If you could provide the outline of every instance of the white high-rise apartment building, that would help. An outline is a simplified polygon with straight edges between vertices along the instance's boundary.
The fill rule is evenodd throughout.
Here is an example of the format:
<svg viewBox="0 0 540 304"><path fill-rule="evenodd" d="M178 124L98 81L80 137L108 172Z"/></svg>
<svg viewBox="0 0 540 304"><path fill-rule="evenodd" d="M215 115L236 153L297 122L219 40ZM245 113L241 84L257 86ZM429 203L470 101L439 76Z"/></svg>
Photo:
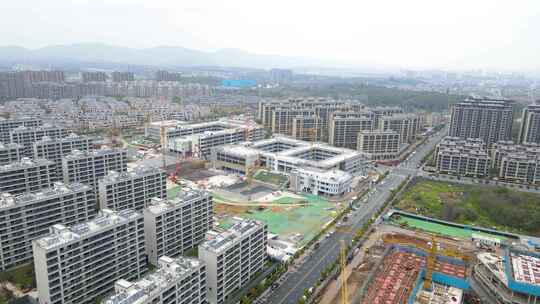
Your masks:
<svg viewBox="0 0 540 304"><path fill-rule="evenodd" d="M36 159L22 158L20 161L0 166L0 192L6 192L14 194L38 190L44 188L51 187L54 182L58 180L55 164L51 161L43 159Z"/></svg>
<svg viewBox="0 0 540 304"><path fill-rule="evenodd" d="M396 132L392 130L383 131L381 130L376 130L374 131L363 131L359 132L358 137L357 150L364 153L368 153L368 154L372 160L376 160L397 159L400 149L400 135Z"/></svg>
<svg viewBox="0 0 540 304"><path fill-rule="evenodd" d="M234 291L246 286L256 273L263 270L267 255L267 227L264 223L253 220L241 220L232 226L229 230L216 236L212 239L203 243L199 247L199 258L205 262L207 269L208 302L212 304L223 304Z"/></svg>
<svg viewBox="0 0 540 304"><path fill-rule="evenodd" d="M29 127L21 126L11 130L10 134L10 138L11 142L20 144L24 146L23 153L25 156L32 157L33 155L33 144L37 141L41 140L43 137L56 138L61 138L65 137L69 134L68 130L63 127L56 126L50 125L44 125L40 126L34 127Z"/></svg>
<svg viewBox="0 0 540 304"><path fill-rule="evenodd" d="M115 282L121 279L130 280L140 279L147 267L144 244L144 222L142 214L132 210L125 210L117 212L107 209L101 211L95 219L70 227L58 224L51 227L50 234L33 241L33 250L35 271L40 304L93 304L100 298L113 291Z"/></svg>
<svg viewBox="0 0 540 304"><path fill-rule="evenodd" d="M24 118L20 117L22 118L18 118L8 119L0 118L0 142L7 143L11 141L10 132L14 129L20 126L29 127L36 127L42 124L41 119L35 118Z"/></svg>
<svg viewBox="0 0 540 304"><path fill-rule="evenodd" d="M58 164L58 167L61 167L62 158L75 150L84 151L90 150L93 140L91 137L81 136L71 133L67 137L61 138L53 138L46 136L37 141L33 145L33 154L35 158L43 158L51 160Z"/></svg>
<svg viewBox="0 0 540 304"><path fill-rule="evenodd" d="M126 280L120 280L115 283L115 293L105 299L101 304L201 304L206 303L206 268L203 262L195 258L179 257L175 259L165 256L159 258L157 271L153 272L134 282L130 282Z"/></svg>
<svg viewBox="0 0 540 304"><path fill-rule="evenodd" d="M17 195L6 193L0 193L0 270L5 270L32 261L32 246L31 241L48 233L50 226L61 223L71 225L90 220L96 213L96 196L90 187L80 184L73 184L67 185L60 183L55 183L53 187Z"/></svg>
<svg viewBox="0 0 540 304"><path fill-rule="evenodd" d="M447 174L462 176L479 177L487 176L489 174L490 162L490 158L487 152L485 143L480 139L468 139L466 140L455 137L445 137L436 147L434 154L435 160L435 166L438 173Z"/></svg>
<svg viewBox="0 0 540 304"><path fill-rule="evenodd" d="M519 144L529 143L533 143L540 144L540 103L535 103L537 104L532 104L523 109L522 115L521 126L518 139Z"/></svg>
<svg viewBox="0 0 540 304"><path fill-rule="evenodd" d="M494 143L501 141L506 141L511 140L513 117L513 106L511 101L503 99L473 98L468 98L463 101L455 104L451 108L451 116L448 136L457 137L464 139L475 138L483 140L488 148Z"/></svg>
<svg viewBox="0 0 540 304"><path fill-rule="evenodd" d="M0 165L8 164L10 163L19 161L22 157L22 152L23 146L19 144L13 143L4 143L0 142Z"/></svg>
<svg viewBox="0 0 540 304"><path fill-rule="evenodd" d="M205 233L212 228L213 204L212 196L208 192L197 190L189 190L180 193L177 197L168 200L158 199L153 199L144 211L146 243L147 252L150 263L156 265L159 258L164 255L173 257L194 248L205 240Z"/></svg>
<svg viewBox="0 0 540 304"><path fill-rule="evenodd" d="M62 169L63 177L65 182L80 182L93 186L97 191L98 179L107 175L109 171L123 172L127 170L127 151L122 149L99 149L101 150L83 151L76 150L62 158Z"/></svg>
<svg viewBox="0 0 540 304"><path fill-rule="evenodd" d="M110 171L104 178L100 179L98 183L99 201L101 209L111 209L116 210L133 209L141 212L148 205L152 198L166 198L166 172L159 168L139 166L130 171L122 172Z"/></svg>
<svg viewBox="0 0 540 304"><path fill-rule="evenodd" d="M420 130L420 120L418 116L414 114L408 113L402 114L397 114L390 116L383 116L379 118L379 129L385 131L392 130L399 134L400 143L413 143Z"/></svg>

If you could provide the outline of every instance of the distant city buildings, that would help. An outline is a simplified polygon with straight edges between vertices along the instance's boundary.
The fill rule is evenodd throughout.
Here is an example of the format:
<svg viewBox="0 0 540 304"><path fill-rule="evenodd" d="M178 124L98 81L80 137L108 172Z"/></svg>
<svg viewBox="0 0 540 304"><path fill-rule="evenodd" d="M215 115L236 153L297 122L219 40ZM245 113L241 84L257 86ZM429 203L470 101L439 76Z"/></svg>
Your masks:
<svg viewBox="0 0 540 304"><path fill-rule="evenodd" d="M253 220L241 220L233 225L230 229L220 234L216 235L210 240L205 242L199 246L199 258L206 264L207 272L207 299L210 304L222 304L229 300L232 292L246 286L251 279L259 272L263 270L267 255L266 251L267 243L267 227L264 223Z"/></svg>
<svg viewBox="0 0 540 304"><path fill-rule="evenodd" d="M490 150L481 139L463 139L455 137L446 137L437 145L434 156L434 161L436 169L438 173L462 176L479 177L486 177L490 176L502 181L512 182L524 184L540 184L540 145L534 143L520 144L515 144L511 141L500 141L492 144Z"/></svg>
<svg viewBox="0 0 540 304"><path fill-rule="evenodd" d="M314 115L302 116L304 115L299 115L294 117L292 123L292 132L291 136L297 139L307 141L321 141L324 135L322 128L323 124L320 118Z"/></svg>
<svg viewBox="0 0 540 304"><path fill-rule="evenodd" d="M21 97L25 97L26 88L34 83L50 83L65 82L65 76L63 71L32 71L28 70L25 71L0 72L0 97L16 98Z"/></svg>
<svg viewBox="0 0 540 304"><path fill-rule="evenodd" d="M293 71L289 69L279 69L275 68L270 70L270 81L274 83L281 84L290 83L293 79Z"/></svg>
<svg viewBox="0 0 540 304"><path fill-rule="evenodd" d="M334 146L339 147L343 147L351 149L356 149L357 147L358 134L362 131L370 131L375 129L375 116L370 112L365 111L355 112L338 112L333 113L330 118L328 131L329 133L329 143Z"/></svg>
<svg viewBox="0 0 540 304"><path fill-rule="evenodd" d="M300 127L297 125L298 121L292 122L296 117L317 117L320 123L320 135L317 141L328 141L328 131L330 118L333 112L341 110L343 111L360 110L365 106L357 101L335 100L329 100L321 98L302 98L294 99L292 98L284 100L264 101L259 103L258 117L264 127L271 130L273 134L279 134L292 136L293 128L294 124L298 130L300 128L307 129L311 127L309 125ZM306 124L312 124L310 120L306 120ZM303 137L303 132L298 134Z"/></svg>
<svg viewBox="0 0 540 304"><path fill-rule="evenodd" d="M540 184L540 145L535 143L529 143L520 145L516 145L511 142L499 142L493 145L491 153L492 161L492 167L495 171L498 178L506 181L530 184Z"/></svg>
<svg viewBox="0 0 540 304"><path fill-rule="evenodd" d="M4 74L0 73L0 97L9 98L36 98L57 100L65 98L80 98L91 96L136 97L144 98L155 97L171 98L175 97L194 98L206 98L211 96L214 89L211 85L198 83L188 83L177 81L164 81L146 80L104 81L96 79L103 79L103 75L99 76L88 76L88 81L74 82L30 82L24 81L22 75L12 74ZM130 79L130 74L126 75L120 75L115 79Z"/></svg>
<svg viewBox="0 0 540 304"><path fill-rule="evenodd" d="M474 177L485 177L489 175L490 163L490 158L486 148L486 144L480 139L461 139L457 137L445 137L437 146L435 151L434 158L435 165L437 172L445 174Z"/></svg>
<svg viewBox="0 0 540 304"><path fill-rule="evenodd" d="M259 118L264 126L271 130L273 134L281 134L308 141L323 141L337 147L343 147L351 149L358 149L360 132L383 131L393 131L399 135L398 152L390 152L394 155L371 155L377 159L383 159L396 158L401 150L403 150L406 146L415 142L422 127L422 116L414 113L403 113L403 109L396 107L367 107L357 101L316 99L292 99L277 101L264 101L259 103Z"/></svg>
<svg viewBox="0 0 540 304"><path fill-rule="evenodd" d="M111 77L113 82L119 82L130 81L134 81L134 73L132 72L120 72L116 71L111 73Z"/></svg>
<svg viewBox="0 0 540 304"><path fill-rule="evenodd" d="M104 72L81 72L81 80L84 82L105 82L107 79L107 74Z"/></svg>
<svg viewBox="0 0 540 304"><path fill-rule="evenodd" d="M379 118L379 129L383 131L391 130L399 134L400 143L404 144L409 143L413 143L416 139L417 134L419 134L420 126L420 118L414 114L407 113L405 114L395 114L391 116L383 116Z"/></svg>
<svg viewBox="0 0 540 304"><path fill-rule="evenodd" d="M400 134L393 130L381 131L383 130L376 130L372 131L360 131L358 135L357 150L360 152L366 153L371 160L382 160L397 159L400 151Z"/></svg>
<svg viewBox="0 0 540 304"><path fill-rule="evenodd" d="M521 144L529 143L533 143L540 144L540 103L536 103L528 106L523 109L521 120L521 126L517 142Z"/></svg>
<svg viewBox="0 0 540 304"><path fill-rule="evenodd" d="M475 138L483 140L489 148L492 144L498 141L507 141L511 139L513 120L513 109L512 102L508 100L503 100L483 98L468 98L463 101L455 104L451 108L451 114L449 130L449 136L463 138L461 139Z"/></svg>
<svg viewBox="0 0 540 304"><path fill-rule="evenodd" d="M155 73L155 80L159 82L164 81L181 81L182 79L182 74L178 72L171 72L163 70L160 70Z"/></svg>

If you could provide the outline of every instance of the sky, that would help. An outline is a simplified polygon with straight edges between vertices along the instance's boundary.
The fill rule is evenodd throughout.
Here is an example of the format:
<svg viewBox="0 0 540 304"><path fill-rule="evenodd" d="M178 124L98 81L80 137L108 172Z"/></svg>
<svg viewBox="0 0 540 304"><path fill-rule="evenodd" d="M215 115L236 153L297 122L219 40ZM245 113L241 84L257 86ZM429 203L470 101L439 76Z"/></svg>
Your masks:
<svg viewBox="0 0 540 304"><path fill-rule="evenodd" d="M137 48L146 48L158 46L180 46L210 51L222 48L238 48L252 53L311 57L359 66L363 65L398 66L404 68L439 68L452 69L491 68L513 70L527 70L540 69L540 0L534 0L391 0L353 0L349 1L333 0L148 0L4 0L0 14L0 44L37 48L49 45L81 43L102 43Z"/></svg>

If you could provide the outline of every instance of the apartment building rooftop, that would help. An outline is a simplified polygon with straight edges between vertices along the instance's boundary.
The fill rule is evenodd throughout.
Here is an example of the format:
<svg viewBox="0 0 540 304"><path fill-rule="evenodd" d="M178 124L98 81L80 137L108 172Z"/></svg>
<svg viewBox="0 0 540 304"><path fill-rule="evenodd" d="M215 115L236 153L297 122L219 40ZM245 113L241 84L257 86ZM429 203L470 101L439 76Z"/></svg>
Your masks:
<svg viewBox="0 0 540 304"><path fill-rule="evenodd" d="M460 102L456 103L459 105L481 105L495 107L505 107L510 106L513 102L513 101L509 99L499 98L477 97L469 97L464 100Z"/></svg>
<svg viewBox="0 0 540 304"><path fill-rule="evenodd" d="M250 220L244 220L239 221L226 231L217 235L212 239L201 244L200 246L204 247L206 250L217 253L226 250L230 246L237 240L247 233L255 231L264 224L260 222L255 220L248 219Z"/></svg>
<svg viewBox="0 0 540 304"><path fill-rule="evenodd" d="M152 198L147 208L148 211L152 213L157 215L172 209L180 207L183 203L195 199L199 198L203 196L209 196L210 194L206 191L195 189L185 189L179 192L178 192L177 196L171 199Z"/></svg>
<svg viewBox="0 0 540 304"><path fill-rule="evenodd" d="M16 117L7 119L3 117L0 117L0 122L15 121L23 121L27 120L32 121L34 120L39 121L41 120L33 117L22 116L18 116Z"/></svg>
<svg viewBox="0 0 540 304"><path fill-rule="evenodd" d="M101 149L86 151L74 150L69 154L64 157L64 159L71 160L81 159L91 157L101 156L122 151L124 151L121 149L107 148L103 148Z"/></svg>
<svg viewBox="0 0 540 304"><path fill-rule="evenodd" d="M20 133L30 131L43 131L55 129L63 129L65 128L49 124L43 124L43 125L32 127L23 126L23 125L17 127L12 130L11 129L11 133Z"/></svg>
<svg viewBox="0 0 540 304"><path fill-rule="evenodd" d="M107 175L102 178L101 181L107 183L116 183L121 181L128 180L142 176L147 174L160 173L164 171L160 168L140 165L132 169L128 168L128 171L123 172L113 171L114 170L109 171Z"/></svg>
<svg viewBox="0 0 540 304"><path fill-rule="evenodd" d="M395 120L408 119L415 118L419 117L415 114L413 113L398 113L391 115L387 115L383 116L383 119Z"/></svg>
<svg viewBox="0 0 540 304"><path fill-rule="evenodd" d="M386 130L377 129L373 130L363 130L359 131L359 133L368 135L389 134L399 134L395 131L390 129Z"/></svg>
<svg viewBox="0 0 540 304"><path fill-rule="evenodd" d="M53 187L31 192L24 193L15 195L8 193L0 193L0 210L17 206L22 206L29 203L46 198L50 198L65 195L71 193L88 190L92 189L88 186L80 183L65 184L61 182L54 182Z"/></svg>
<svg viewBox="0 0 540 304"><path fill-rule="evenodd" d="M54 162L46 159L32 159L25 157L20 160L20 161L0 166L0 172L5 172L19 169L23 169L36 166L50 165L54 165Z"/></svg>
<svg viewBox="0 0 540 304"><path fill-rule="evenodd" d="M67 227L61 224L57 224L50 227L51 233L35 241L42 248L46 250L52 249L94 234L108 229L120 224L129 222L135 218L142 217L140 213L130 209L117 212L109 209L102 209L94 219L90 221L72 226L73 227Z"/></svg>
<svg viewBox="0 0 540 304"><path fill-rule="evenodd" d="M183 257L171 258L163 255L158 262L160 266L156 272L147 275L141 279L133 283L126 280L120 280L115 283L116 294L106 299L103 304L141 304L146 303L155 296L163 292L165 288L178 281L186 275L199 268L202 264L202 262L194 258Z"/></svg>
<svg viewBox="0 0 540 304"><path fill-rule="evenodd" d="M90 137L84 136L79 135L75 133L71 133L66 136L67 137L59 138L52 138L49 136L44 136L39 140L36 143L36 144L52 142L68 142L75 139L80 139L89 138L90 140Z"/></svg>

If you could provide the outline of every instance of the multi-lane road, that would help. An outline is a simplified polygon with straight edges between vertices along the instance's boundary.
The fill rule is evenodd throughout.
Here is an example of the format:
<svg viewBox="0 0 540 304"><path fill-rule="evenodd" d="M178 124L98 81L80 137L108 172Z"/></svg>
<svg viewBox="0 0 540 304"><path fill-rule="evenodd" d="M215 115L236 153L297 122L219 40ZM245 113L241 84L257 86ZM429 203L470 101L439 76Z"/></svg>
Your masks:
<svg viewBox="0 0 540 304"><path fill-rule="evenodd" d="M320 240L319 247L311 252L303 259L295 264L284 276L279 286L272 291L270 293L262 303L281 304L295 304L304 294L304 290L312 287L320 277L323 270L338 258L339 252L340 240L344 240L348 243L351 243L355 231L363 226L369 219L375 215L376 211L382 207L391 194L391 190L395 189L399 184L406 180L408 175L417 175L419 171L418 168L423 158L430 152L446 133L445 128L429 138L426 142L417 148L416 152L398 167L390 168L390 174L380 183L373 187L368 196L366 201L358 203L359 208L350 215L345 227Z"/></svg>

